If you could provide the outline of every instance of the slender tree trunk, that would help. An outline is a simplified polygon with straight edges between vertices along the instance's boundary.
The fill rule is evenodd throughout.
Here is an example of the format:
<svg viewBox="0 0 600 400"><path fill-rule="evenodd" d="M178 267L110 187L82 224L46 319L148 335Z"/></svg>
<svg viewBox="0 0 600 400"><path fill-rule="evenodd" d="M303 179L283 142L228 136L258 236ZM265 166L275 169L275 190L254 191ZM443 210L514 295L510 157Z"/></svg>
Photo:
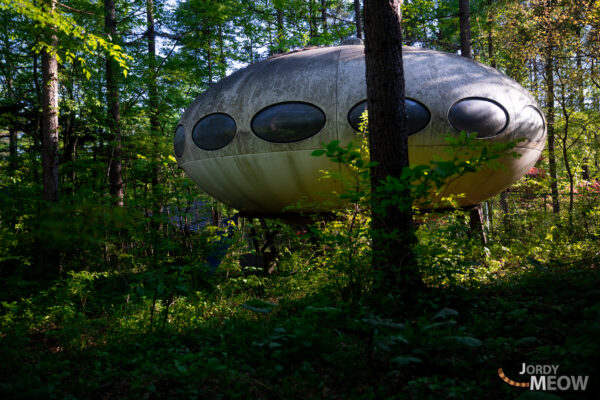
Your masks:
<svg viewBox="0 0 600 400"><path fill-rule="evenodd" d="M471 58L471 38L470 17L469 0L459 0L460 37L461 47L461 55L466 58ZM487 239L484 228L483 219L483 213L481 204L478 204L469 210L470 229L472 234L476 234L480 236L481 241L485 244L487 243Z"/></svg>
<svg viewBox="0 0 600 400"><path fill-rule="evenodd" d="M285 39L284 24L284 14L283 9L281 4L276 5L277 23L277 53L283 52L283 44Z"/></svg>
<svg viewBox="0 0 600 400"><path fill-rule="evenodd" d="M109 191L114 200L116 206L124 206L124 194L122 172L122 140L120 126L120 107L117 75L119 71L119 67L113 59L107 55L106 60L106 76L107 92L108 114L107 118L109 130L111 133L113 144L109 147L111 154L109 154ZM114 0L104 0L105 12L105 29L114 42L117 36L116 23L116 12Z"/></svg>
<svg viewBox="0 0 600 400"><path fill-rule="evenodd" d="M582 179L588 181L590 180L590 173L589 166L588 164L589 160L587 157L583 159L582 172Z"/></svg>
<svg viewBox="0 0 600 400"><path fill-rule="evenodd" d="M496 68L496 64L495 45L493 36L494 14L492 8L493 4L493 0L488 0L488 53L490 65L494 68ZM501 209L503 213L503 223L508 225L509 204L507 198L508 188L500 193L500 197L499 204Z"/></svg>
<svg viewBox="0 0 600 400"><path fill-rule="evenodd" d="M509 206L507 198L507 194L508 192L509 191L505 190L504 191L500 193L500 198L499 203L505 217L508 215L509 211Z"/></svg>
<svg viewBox="0 0 600 400"><path fill-rule="evenodd" d="M17 142L17 138L16 115L9 115L9 124L8 128L9 132L9 162L8 169L9 173L16 171L18 167ZM11 77L8 77L6 80L7 87L9 93L13 94L14 99L13 85L13 81Z"/></svg>
<svg viewBox="0 0 600 400"><path fill-rule="evenodd" d="M160 162L160 136L159 101L157 87L156 54L156 40L154 16L154 0L147 0L146 4L147 24L148 60L148 106L150 125L150 129L153 145L153 164L152 184L155 200L158 196L157 190L160 183L160 172L159 168Z"/></svg>
<svg viewBox="0 0 600 400"><path fill-rule="evenodd" d="M490 65L494 68L496 68L496 64L495 49L493 37L494 14L492 10L493 2L492 0L488 0L488 53Z"/></svg>
<svg viewBox="0 0 600 400"><path fill-rule="evenodd" d="M460 32L461 51L461 55L468 58L471 58L471 40L470 17L470 13L469 0L459 0L459 10Z"/></svg>
<svg viewBox="0 0 600 400"><path fill-rule="evenodd" d="M72 111L69 116L68 122L64 128L63 145L63 159L66 164L68 164L68 179L70 187L70 194L75 194L75 183L76 177L74 164L76 156L75 157L77 143L78 139L75 133L75 116Z"/></svg>
<svg viewBox="0 0 600 400"><path fill-rule="evenodd" d="M556 157L555 152L555 133L554 129L555 117L555 98L554 94L553 59L552 45L548 44L546 51L546 63L545 67L546 83L546 103L547 109L546 113L547 121L548 150L549 156L549 164L551 184L551 192L553 212L557 215L560 211L559 196L557 182Z"/></svg>
<svg viewBox="0 0 600 400"><path fill-rule="evenodd" d="M58 127L59 129L58 116L58 65L56 55L51 53L57 46L57 36L51 33L50 38L50 49L46 48L42 51L42 74L43 78L42 93L42 107L43 111L42 132L42 148L43 194L44 200L54 202L58 201L59 197L59 181L58 172L59 160L58 156L59 148ZM50 0L49 4L51 13L55 11L56 4L55 0Z"/></svg>
<svg viewBox="0 0 600 400"><path fill-rule="evenodd" d="M9 166L8 168L10 172L16 171L18 167L17 144L17 131L12 124L9 128Z"/></svg>
<svg viewBox="0 0 600 400"><path fill-rule="evenodd" d="M36 150L35 153L43 153L43 145L41 145L43 134L43 95L39 77L38 57L35 52L32 54L33 62L32 74L34 87L36 95L36 109L42 109L42 112L36 112L36 123L35 128L33 131L33 148ZM38 172L38 168L33 168L33 175L35 183L40 183L40 177ZM37 45L37 38L36 43Z"/></svg>
<svg viewBox="0 0 600 400"><path fill-rule="evenodd" d="M325 36L328 32L327 19L327 0L321 0L321 15L322 31Z"/></svg>
<svg viewBox="0 0 600 400"><path fill-rule="evenodd" d="M315 37L315 32L316 32L315 28L314 7L314 0L309 0L308 2L309 14L308 12L309 24L309 36L311 39Z"/></svg>
<svg viewBox="0 0 600 400"><path fill-rule="evenodd" d="M78 138L75 132L75 126L76 120L75 111L71 110L63 125L63 148L62 163L67 164L69 189L71 195L75 194L75 169L73 164L75 160L75 152ZM74 95L74 80L72 75L70 86L66 86L69 101L74 104L75 100ZM67 182L66 178L64 178L66 183Z"/></svg>
<svg viewBox="0 0 600 400"><path fill-rule="evenodd" d="M213 60L211 46L212 48L212 41L209 39L207 51L207 58L208 86L212 86L214 82L213 74Z"/></svg>
<svg viewBox="0 0 600 400"><path fill-rule="evenodd" d="M475 206L469 210L469 224L471 233L479 236L482 243L487 245L487 237L484 229L482 204L480 203Z"/></svg>
<svg viewBox="0 0 600 400"><path fill-rule="evenodd" d="M410 183L405 181L407 189L399 193L401 205L383 206L377 195L377 190L388 176L400 179L403 169L409 166L408 151L408 141L405 106L405 87L402 56L401 0L393 0L384 2L377 0L366 0L364 9L365 23L365 53L367 92L369 115L369 146L371 160L378 164L371 169L371 183L373 195L372 223L373 231L373 268L378 271L377 286L388 293L403 289L408 298L423 286L412 247L416 242L411 209L412 201L408 188Z"/></svg>
<svg viewBox="0 0 600 400"><path fill-rule="evenodd" d="M361 39L363 38L362 25L362 20L361 5L360 0L354 0L355 21L356 29L356 36Z"/></svg>
<svg viewBox="0 0 600 400"><path fill-rule="evenodd" d="M567 175L569 183L569 221L572 222L572 217L574 201L574 175L568 157L568 149L567 144L569 124L569 115L565 113L565 124L563 133L562 144L562 149L563 157L565 165L565 171Z"/></svg>
<svg viewBox="0 0 600 400"><path fill-rule="evenodd" d="M223 34L223 28L222 24L218 24L218 34L219 56L219 60L218 64L219 68L219 79L223 79L226 75L226 71L227 67L226 68L225 51L225 46Z"/></svg>

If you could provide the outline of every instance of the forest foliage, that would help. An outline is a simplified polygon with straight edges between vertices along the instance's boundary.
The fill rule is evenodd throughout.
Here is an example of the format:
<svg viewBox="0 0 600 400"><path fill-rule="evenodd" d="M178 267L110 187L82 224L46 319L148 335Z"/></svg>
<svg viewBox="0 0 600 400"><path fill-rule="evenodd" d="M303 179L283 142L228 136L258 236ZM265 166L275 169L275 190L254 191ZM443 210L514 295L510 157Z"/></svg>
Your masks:
<svg viewBox="0 0 600 400"><path fill-rule="evenodd" d="M347 164L355 179L345 196L351 205L334 217L294 226L283 221L246 218L206 195L176 166L171 138L183 110L206 88L237 69L279 53L310 46L332 46L357 33L356 2L345 0L211 0L114 2L116 33L110 34L105 25L106 1L0 1L0 359L0 397L11 398L256 398L575 399L598 398L600 311L600 142L597 137L600 124L600 2L589 0L471 1L472 57L509 75L533 93L547 116L549 142L536 166L505 192L483 203L487 243L471 232L464 210L416 215L418 243L414 247L426 291L408 305L400 295L373 290L378 276L372 267L369 220L368 152L360 138L345 148L331 142L315 153ZM460 48L458 1L405 0L402 7L404 44L457 53ZM46 50L58 60L58 201L43 200L43 91L42 55ZM587 392L530 393L503 383L495 372L501 367L515 381L522 363L559 365L564 374L591 376ZM465 173L493 161L497 153L485 151L467 161L463 158L409 168L415 200L441 186L449 176ZM257 254L252 241L268 242L272 231L278 236L264 253L274 255L267 268L244 266L244 257ZM117 157L121 163L122 195L112 190L111 168ZM474 146L466 135L449 138L456 150ZM391 179L382 190L387 197L406 189ZM118 119L114 113L114 93L118 93Z"/></svg>

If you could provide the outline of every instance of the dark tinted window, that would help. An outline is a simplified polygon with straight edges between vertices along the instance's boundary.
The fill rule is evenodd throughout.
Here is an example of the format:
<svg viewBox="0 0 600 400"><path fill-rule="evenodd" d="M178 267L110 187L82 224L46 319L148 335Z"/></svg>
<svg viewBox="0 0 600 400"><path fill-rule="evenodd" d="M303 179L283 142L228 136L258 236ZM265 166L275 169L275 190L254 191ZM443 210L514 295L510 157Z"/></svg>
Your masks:
<svg viewBox="0 0 600 400"><path fill-rule="evenodd" d="M429 110L422 104L414 100L410 99L406 99L405 105L406 109L407 119L407 126L408 134L411 135L417 133L423 129L429 124L431 117Z"/></svg>
<svg viewBox="0 0 600 400"><path fill-rule="evenodd" d="M216 113L204 117L193 127L192 138L195 144L200 148L206 150L217 150L227 145L234 137L237 129L235 121L229 115L221 113Z"/></svg>
<svg viewBox="0 0 600 400"><path fill-rule="evenodd" d="M544 119L540 111L535 106L526 106L517 116L517 131L520 137L525 137L530 140L538 140L543 137L545 130L545 124Z"/></svg>
<svg viewBox="0 0 600 400"><path fill-rule="evenodd" d="M348 120L351 126L357 131L359 131L359 126L361 121L361 117L364 112L367 108L367 102L366 100L359 103L352 108L348 114Z"/></svg>
<svg viewBox="0 0 600 400"><path fill-rule="evenodd" d="M431 119L431 115L428 109L420 103L414 100L406 98L405 105L407 117L407 130L409 136L417 133L426 127ZM367 107L367 102L363 101L352 108L348 115L349 122L354 129L358 131L359 130L360 118L362 114Z"/></svg>
<svg viewBox="0 0 600 400"><path fill-rule="evenodd" d="M448 114L449 120L453 127L459 131L465 131L469 133L477 133L477 138L485 138L497 135L503 131L508 124L508 115L505 109L499 104L491 100L479 98L468 98L459 101L452 106Z"/></svg>
<svg viewBox="0 0 600 400"><path fill-rule="evenodd" d="M176 130L175 134L174 135L174 149L175 155L180 158L183 154L185 146L185 132L184 127L180 125Z"/></svg>
<svg viewBox="0 0 600 400"><path fill-rule="evenodd" d="M253 132L262 139L273 142L282 143L294 142L308 138L316 134L322 129L325 124L326 118L324 113L318 108L310 104L298 102L276 104L268 107L258 112L253 119L251 125Z"/></svg>

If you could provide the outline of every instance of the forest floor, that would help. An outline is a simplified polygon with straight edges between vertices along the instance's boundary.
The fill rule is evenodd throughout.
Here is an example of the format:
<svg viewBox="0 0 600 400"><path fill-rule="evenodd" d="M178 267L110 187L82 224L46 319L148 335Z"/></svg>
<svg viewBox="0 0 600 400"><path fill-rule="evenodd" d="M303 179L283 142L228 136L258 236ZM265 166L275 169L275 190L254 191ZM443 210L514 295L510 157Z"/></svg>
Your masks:
<svg viewBox="0 0 600 400"><path fill-rule="evenodd" d="M157 287L151 296L149 279L133 272L75 272L58 281L46 284L14 278L2 283L2 311L0 315L0 397L4 399L144 399L300 399L311 398L356 399L600 399L600 339L600 271L597 258L569 264L542 264L533 260L525 265L517 266L492 282L431 286L415 306L401 306L380 316L360 302L342 301L330 281L330 274L318 267L296 268L294 263L281 263L278 273L267 278L224 262L214 275L190 272L191 282L164 296L156 296L168 289ZM558 365L557 375L590 377L585 391L536 392L504 383L497 374L500 367L509 379L528 383L529 375L519 375L523 365Z"/></svg>

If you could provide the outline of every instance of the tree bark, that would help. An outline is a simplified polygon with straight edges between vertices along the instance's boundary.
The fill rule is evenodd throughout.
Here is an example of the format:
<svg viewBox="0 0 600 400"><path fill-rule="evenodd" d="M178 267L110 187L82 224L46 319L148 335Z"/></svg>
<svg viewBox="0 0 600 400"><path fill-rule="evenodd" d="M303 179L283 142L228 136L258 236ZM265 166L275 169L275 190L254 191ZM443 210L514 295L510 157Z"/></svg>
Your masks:
<svg viewBox="0 0 600 400"><path fill-rule="evenodd" d="M545 57L546 99L546 108L548 145L549 163L551 186L551 192L553 213L558 214L560 211L559 192L558 194L555 146L555 130L554 132L555 116L554 73L552 42L550 38L548 40ZM551 27L547 30L550 31Z"/></svg>
<svg viewBox="0 0 600 400"><path fill-rule="evenodd" d="M36 109L42 109L42 112L35 112L36 116L35 127L32 132L33 140L33 148L41 154L43 154L43 119L43 91L40 84L38 62L38 55L33 51L32 56L33 61L32 66L32 73L33 83L36 95ZM40 178L38 168L33 168L33 177L36 184L40 183ZM36 37L36 45L38 44L38 40ZM42 182L43 184L43 177Z"/></svg>
<svg viewBox="0 0 600 400"><path fill-rule="evenodd" d="M56 55L51 53L56 50L57 42L57 38L55 34L51 33L49 43L50 48L45 48L42 52L42 74L43 78L42 93L42 107L43 113L42 120L42 155L43 197L45 201L56 202L59 198L59 187L58 168L59 164L58 113L58 65ZM50 0L49 4L51 13L55 11L56 4L56 0Z"/></svg>
<svg viewBox="0 0 600 400"><path fill-rule="evenodd" d="M75 110L71 109L67 117L61 125L63 133L63 151L61 163L67 165L69 191L71 195L75 195L75 190L76 170L73 164L76 158L76 149L78 138L75 132L75 127L76 119ZM70 85L66 85L65 89L67 90L69 102L75 104L74 89L75 91L74 82L74 73L73 71L70 81ZM66 183L67 179L63 178Z"/></svg>
<svg viewBox="0 0 600 400"><path fill-rule="evenodd" d="M412 201L408 188L411 182L404 182L407 188L399 194L403 206L381 206L381 200L376 194L378 187L384 184L384 180L389 176L400 179L403 169L409 166L408 141L405 106L405 87L402 56L401 0L382 1L378 0L366 0L364 9L365 27L365 51L367 94L369 115L369 145L371 161L378 163L371 170L371 182L373 197L372 219L373 237L373 267L379 273L376 279L378 288L387 292L403 290L408 298L423 286L412 247L416 242L411 209Z"/></svg>
<svg viewBox="0 0 600 400"><path fill-rule="evenodd" d="M9 131L9 172L13 172L17 170L18 166L17 149L17 130L13 126L9 126Z"/></svg>
<svg viewBox="0 0 600 400"><path fill-rule="evenodd" d="M9 162L8 169L9 173L16 171L18 167L17 136L17 118L16 114L17 110L15 109L14 113L9 116L9 124L8 128L9 132ZM7 77L6 81L8 92L12 94L14 100L13 81L11 77Z"/></svg>
<svg viewBox="0 0 600 400"><path fill-rule="evenodd" d="M470 17L470 13L469 0L459 0L459 10L460 32L461 54L463 57L471 58L471 38Z"/></svg>
<svg viewBox="0 0 600 400"><path fill-rule="evenodd" d="M496 64L495 49L493 37L494 14L492 8L493 4L493 0L488 0L488 54L490 65L494 68L496 68Z"/></svg>
<svg viewBox="0 0 600 400"><path fill-rule="evenodd" d="M471 59L471 38L470 15L469 0L459 0L460 37L461 50L461 54L463 57ZM469 210L469 224L471 233L479 236L483 244L487 244L487 239L484 228L483 219L483 213L481 204L478 204Z"/></svg>
<svg viewBox="0 0 600 400"><path fill-rule="evenodd" d="M469 210L469 222L470 230L471 234L478 235L480 239L483 244L487 244L487 236L485 232L483 220L483 212L481 203L475 206Z"/></svg>
<svg viewBox="0 0 600 400"><path fill-rule="evenodd" d="M316 35L316 31L315 27L316 27L314 11L315 7L314 2L314 0L308 0L308 7L309 29L309 35L310 39L313 39Z"/></svg>
<svg viewBox="0 0 600 400"><path fill-rule="evenodd" d="M493 0L488 0L488 54L490 65L494 68L496 68L495 44L493 38L494 13L492 9L493 4ZM503 213L503 220L506 225L508 222L509 205L507 199L508 188L506 189L500 193L500 199L499 201L500 207Z"/></svg>
<svg viewBox="0 0 600 400"><path fill-rule="evenodd" d="M146 4L147 20L148 61L148 106L150 125L150 131L153 144L153 166L152 183L155 199L157 195L156 191L160 181L159 167L160 161L160 131L159 108L159 102L157 86L156 55L156 40L154 16L154 0L147 0Z"/></svg>
<svg viewBox="0 0 600 400"><path fill-rule="evenodd" d="M361 39L363 38L362 21L361 7L360 0L354 0L355 21L356 29L356 36Z"/></svg>
<svg viewBox="0 0 600 400"><path fill-rule="evenodd" d="M108 55L106 57L106 74L107 96L108 110L107 121L109 130L113 139L113 143L109 147L110 151L109 158L109 191L114 200L116 206L124 206L124 195L122 173L122 140L120 128L120 107L117 75L119 71L119 67L115 61ZM105 14L105 27L106 31L114 43L117 37L116 22L116 12L114 0L104 0Z"/></svg>
<svg viewBox="0 0 600 400"><path fill-rule="evenodd" d="M322 30L323 34L327 34L328 32L327 19L327 1L325 0L321 0L321 16Z"/></svg>
<svg viewBox="0 0 600 400"><path fill-rule="evenodd" d="M499 203L505 217L507 217L507 216L509 212L509 206L507 196L507 190L505 190L500 193L500 198Z"/></svg>
<svg viewBox="0 0 600 400"><path fill-rule="evenodd" d="M276 53L280 53L283 52L283 43L285 39L284 26L284 14L283 9L281 4L276 5L277 23L277 48Z"/></svg>

